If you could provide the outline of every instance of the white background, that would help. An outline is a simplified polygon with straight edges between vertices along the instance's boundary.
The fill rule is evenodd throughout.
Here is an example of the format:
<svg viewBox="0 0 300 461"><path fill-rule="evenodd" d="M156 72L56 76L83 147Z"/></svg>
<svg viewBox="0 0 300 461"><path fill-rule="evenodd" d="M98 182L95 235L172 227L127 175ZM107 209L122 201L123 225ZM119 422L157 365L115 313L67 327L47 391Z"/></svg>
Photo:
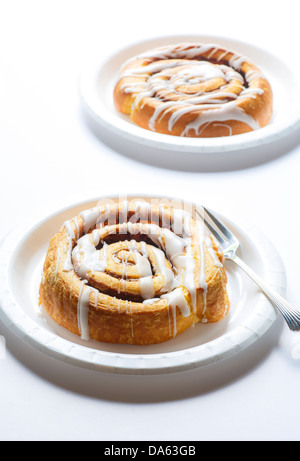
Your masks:
<svg viewBox="0 0 300 461"><path fill-rule="evenodd" d="M298 60L299 20L294 0L285 0L284 4L267 0L248 3L237 1L222 2L153 0L149 2L133 0L104 2L88 0L82 1L2 1L0 5L0 238L24 218L76 199L103 195L136 192L173 195L202 202L230 217L240 215L257 224L276 246L285 264L288 282L287 299L293 304L300 307L298 292L300 251L298 242L300 147L287 145L286 152L270 162L249 168L222 172L182 172L147 165L124 156L106 146L91 131L80 109L78 98L78 77L84 63L91 55L97 58L135 41L162 35L185 33L212 34L240 39L262 47L283 58L293 67ZM169 377L113 377L63 364L45 356L17 338L0 324L0 334L6 338L6 358L0 361L0 440L299 440L300 336L290 333L279 319L266 336L238 357L209 368Z"/></svg>

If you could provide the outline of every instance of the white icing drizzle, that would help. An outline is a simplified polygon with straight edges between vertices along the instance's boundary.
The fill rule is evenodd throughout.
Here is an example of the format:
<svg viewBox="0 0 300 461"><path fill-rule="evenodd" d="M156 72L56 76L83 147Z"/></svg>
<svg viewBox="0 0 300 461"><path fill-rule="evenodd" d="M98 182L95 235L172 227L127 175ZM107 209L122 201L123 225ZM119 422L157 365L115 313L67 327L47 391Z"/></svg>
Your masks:
<svg viewBox="0 0 300 461"><path fill-rule="evenodd" d="M199 274L195 274L195 265L194 250L192 242L192 218L190 213L184 210L173 209L170 224L171 230L152 223L134 222L125 222L128 216L128 201L123 201L122 210L124 222L117 227L118 232L133 236L139 233L148 236L156 246L150 247L155 259L156 271L164 277L164 287L155 295L154 284L154 278L147 245L144 241L138 243L134 238L126 242L127 251L121 251L121 257L117 254L113 255L114 261L122 265L122 278L120 282L124 288L127 280L128 260L131 254L134 260L139 277L140 292L144 305L151 305L166 299L173 318L173 335L177 333L176 310L177 306L184 317L191 315L190 305L182 289L183 285L190 294L192 311L196 313L197 293L197 285L202 288L204 303L203 316L206 310L206 303L207 285L205 275L205 247L209 253L214 264L220 271L223 266L219 259L210 239L205 233L203 221L196 221L200 250L200 269ZM108 254L107 253L108 244L101 239L103 218L98 207L81 213L84 232L92 231L78 239L73 250L73 240L79 237L78 230L76 237L70 220L64 224L66 230L68 246L65 250L65 260L63 266L63 271L70 271L71 287L75 273L79 276L82 281L80 287L77 309L78 317L78 326L82 339L89 340L88 316L91 292L95 294L93 305L97 307L100 295L99 291L86 285L92 274L106 271ZM135 208L135 219L149 219L150 207L148 202L137 202ZM57 259L56 276L62 256L58 249ZM132 302L126 302L126 310L132 311ZM167 217L162 206L160 212L162 219ZM116 233L116 227L112 225L108 232ZM120 313L121 303L121 298L116 302ZM166 263L166 258L172 264L172 268L168 267ZM101 228L93 229L98 222ZM101 243L102 247L99 251L96 247ZM133 320L131 319L132 331L133 336Z"/></svg>
<svg viewBox="0 0 300 461"><path fill-rule="evenodd" d="M128 210L129 204L127 200L123 200L122 203L122 205L119 214L119 221L120 223L127 222L128 220Z"/></svg>
<svg viewBox="0 0 300 461"><path fill-rule="evenodd" d="M84 211L80 213L81 218L82 217L84 224L84 234L87 234L94 226L98 219L100 215L100 211L98 207L95 207L95 208Z"/></svg>
<svg viewBox="0 0 300 461"><path fill-rule="evenodd" d="M63 266L63 271L67 272L72 270L73 269L73 265L71 259L71 253L73 245L73 240L72 236L68 235L67 234L67 239L68 247L66 250L66 257Z"/></svg>
<svg viewBox="0 0 300 461"><path fill-rule="evenodd" d="M214 262L214 265L217 267L222 268L223 266L218 257L215 250L214 250L212 242L210 237L209 236L205 236L204 240L208 251L209 251L210 255Z"/></svg>
<svg viewBox="0 0 300 461"><path fill-rule="evenodd" d="M186 210L178 209L178 208L173 210L172 219L172 228L173 232L177 235L181 235L184 237L189 237L191 236L190 225L191 219L191 215Z"/></svg>
<svg viewBox="0 0 300 461"><path fill-rule="evenodd" d="M180 309L181 313L184 317L189 317L190 315L190 309L186 299L182 290L182 288L178 288L167 294L161 296L162 299L167 299L168 303L172 310L173 320L173 336L175 337L177 333L176 310L177 306Z"/></svg>
<svg viewBox="0 0 300 461"><path fill-rule="evenodd" d="M106 267L106 260L107 256L106 247L107 245L104 241L103 246L101 251L96 250L93 237L94 237L94 233L85 235L78 240L77 244L72 253L72 258L73 264L75 271L81 279L89 279L89 273L100 272L104 272Z"/></svg>
<svg viewBox="0 0 300 461"><path fill-rule="evenodd" d="M100 297L100 292L98 290L94 290L95 297L94 302L94 307L97 307L98 305L98 301Z"/></svg>
<svg viewBox="0 0 300 461"><path fill-rule="evenodd" d="M158 270L163 276L165 281L164 286L164 291L168 291L171 290L175 283L174 275L171 269L170 269L166 266L165 255L160 249L154 247L153 250L156 258L156 262L158 266Z"/></svg>
<svg viewBox="0 0 300 461"><path fill-rule="evenodd" d="M84 286L88 282L84 279L81 283L78 300L77 310L78 326L79 331L82 339L87 341L90 339L89 332L88 319L89 309L90 295L93 290L89 287Z"/></svg>
<svg viewBox="0 0 300 461"><path fill-rule="evenodd" d="M219 62L229 53L233 54L227 65L223 64L215 64L205 61L200 61L196 59L200 55L210 50L208 58L212 57L219 48L218 45L209 44L205 45L189 43L161 48L144 53L126 62L118 78L129 78L121 87L125 93L134 95L134 100L132 110L136 109L142 101L142 108L147 99L155 97L158 102L149 123L149 129L155 131L155 123L171 111L171 115L168 122L168 128L171 133L176 122L186 114L196 114L195 119L185 127L180 136L186 136L190 130L194 130L197 135L201 134L211 122L223 122L234 120L245 123L253 130L260 128L259 123L236 103L245 98L255 98L265 92L260 88L255 86L255 81L263 77L259 71L251 70L245 74L246 81L250 88L246 88L243 76L239 73L246 58L231 51L224 51L218 59ZM223 85L216 90L208 92L201 91L191 95L181 90L184 85L193 85L216 79L223 81ZM140 66L124 69L127 65L146 58L159 60ZM240 88L238 94L225 91L229 84L234 81ZM232 135L232 128L227 123L228 135ZM175 101L172 96L168 99L168 94L176 96ZM140 78L145 78L141 83Z"/></svg>
<svg viewBox="0 0 300 461"><path fill-rule="evenodd" d="M151 206L149 202L139 201L138 200L135 204L135 216L136 220L141 219L143 219L147 221L151 221Z"/></svg>
<svg viewBox="0 0 300 461"><path fill-rule="evenodd" d="M75 234L73 230L73 227L71 225L71 221L66 221L64 224L65 227L67 232L68 237L73 238L71 239L75 239Z"/></svg>
<svg viewBox="0 0 300 461"><path fill-rule="evenodd" d="M143 304L148 305L150 305L155 304L155 303L160 301L160 298L151 298L153 299L148 299L143 301Z"/></svg>
<svg viewBox="0 0 300 461"><path fill-rule="evenodd" d="M76 229L76 234L75 238L78 239L80 234L79 224L78 219L76 216L74 219L73 217L73 221Z"/></svg>
<svg viewBox="0 0 300 461"><path fill-rule="evenodd" d="M197 221L198 232L200 251L200 275L199 273L200 286L203 290L203 300L204 302L203 315L205 314L207 305L207 287L205 271L206 265L205 259L204 244L205 240L204 229L204 225L202 221Z"/></svg>
<svg viewBox="0 0 300 461"><path fill-rule="evenodd" d="M143 277L139 279L139 284L141 295L144 300L146 300L154 298L155 293L153 284L153 280L152 276L147 276L149 277Z"/></svg>
<svg viewBox="0 0 300 461"><path fill-rule="evenodd" d="M228 130L229 136L232 136L233 131L231 126L226 124L214 123L213 122L213 126L226 127ZM205 124L205 128L207 125L208 124Z"/></svg>
<svg viewBox="0 0 300 461"><path fill-rule="evenodd" d="M151 265L148 258L148 254L147 247L145 242L141 242L141 250L139 248L135 240L130 241L132 242L128 242L128 247L130 251L132 251L135 257L137 270L140 276L139 281L139 286L142 298L145 300L153 298L155 293L153 284L152 271ZM141 255L140 250L142 253Z"/></svg>

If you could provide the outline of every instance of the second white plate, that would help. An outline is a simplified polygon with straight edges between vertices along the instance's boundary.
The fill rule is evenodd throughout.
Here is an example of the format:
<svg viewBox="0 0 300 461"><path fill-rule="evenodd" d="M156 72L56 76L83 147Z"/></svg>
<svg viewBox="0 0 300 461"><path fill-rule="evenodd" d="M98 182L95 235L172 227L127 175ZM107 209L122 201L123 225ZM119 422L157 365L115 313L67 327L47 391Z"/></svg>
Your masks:
<svg viewBox="0 0 300 461"><path fill-rule="evenodd" d="M129 143L128 149L134 150L134 145L138 151L137 157L141 159L150 160L155 158L156 151L164 153L165 161L172 165L172 161L177 161L179 168L178 157L180 153L183 166L188 162L193 163L197 159L203 160L210 154L210 159L215 164L223 153L235 152L237 161L241 162L240 155L241 151L259 146L265 146L293 133L300 128L300 85L296 75L296 70L291 69L285 62L267 51L243 42L236 40L214 36L179 36L162 37L138 43L120 50L113 55L102 61L95 57L92 62L87 64L81 74L79 88L83 105L100 129L105 131L107 136L117 135L121 143ZM159 46L189 41L207 43L216 43L249 57L264 73L271 83L274 94L274 113L270 124L264 128L248 133L231 137L215 138L185 138L165 135L146 130L135 125L129 118L117 112L113 103L113 89L119 69L128 59L148 50Z"/></svg>

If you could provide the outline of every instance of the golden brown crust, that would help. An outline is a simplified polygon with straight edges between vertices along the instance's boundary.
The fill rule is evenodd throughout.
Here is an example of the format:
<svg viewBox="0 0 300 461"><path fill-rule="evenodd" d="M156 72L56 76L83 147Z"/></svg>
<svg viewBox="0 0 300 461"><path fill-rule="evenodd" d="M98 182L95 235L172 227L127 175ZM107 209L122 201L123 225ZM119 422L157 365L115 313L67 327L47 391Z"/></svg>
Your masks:
<svg viewBox="0 0 300 461"><path fill-rule="evenodd" d="M221 137L242 134L267 125L271 119L273 108L273 96L270 84L257 67L247 58L243 58L232 51L213 45L189 44L180 44L153 50L143 56L134 58L123 66L113 94L115 107L119 112L129 115L134 123L145 129L176 136L197 137ZM199 62L205 66L199 67Z"/></svg>
<svg viewBox="0 0 300 461"><path fill-rule="evenodd" d="M100 218L87 231L86 222L80 215L67 223L51 240L43 268L43 279L39 290L40 302L49 315L58 323L70 331L87 339L113 343L139 344L143 345L164 342L176 336L197 322L216 322L225 317L230 307L226 289L227 278L223 263L223 255L209 236L212 245L204 244L197 233L194 220L191 221L192 237L192 260L187 260L188 264L183 267L188 272L190 263L194 264L192 271L195 297L193 302L193 289L189 291L185 285L178 283L179 278L173 278L176 283L167 287L165 281L166 269L171 277L177 277L181 262L176 266L176 254L172 253L170 262L170 251L158 249L159 242L149 232L149 221L142 219L132 225L120 222L120 205L116 204L113 215L117 218L117 223L111 224L105 216L105 207L96 208ZM154 299L145 304L140 283L141 275L140 257L148 259L151 265ZM82 279L82 267L85 263L81 253L92 240L93 245L86 250L89 258L89 251L94 251L97 256L96 265L102 257L105 249L105 270L89 270ZM166 234L159 217L160 210L152 207L152 232L158 232L163 241L162 247L167 248L167 241L180 243L173 234ZM133 218L136 210L136 204L130 202L128 213L129 220ZM203 256L205 260L205 283L199 279ZM67 264L71 249L73 251L72 268ZM187 255L187 246L180 257L184 259ZM170 294L176 294L173 303ZM94 261L94 255L89 261ZM173 211L164 209L169 213Z"/></svg>

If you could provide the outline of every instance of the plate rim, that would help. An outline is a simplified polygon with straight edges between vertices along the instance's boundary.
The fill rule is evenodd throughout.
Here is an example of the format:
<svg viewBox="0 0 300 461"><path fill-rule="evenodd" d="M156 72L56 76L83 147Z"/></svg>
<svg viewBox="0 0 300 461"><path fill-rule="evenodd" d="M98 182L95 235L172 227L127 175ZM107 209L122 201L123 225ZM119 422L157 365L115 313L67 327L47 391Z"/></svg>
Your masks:
<svg viewBox="0 0 300 461"><path fill-rule="evenodd" d="M269 144L286 136L293 133L300 128L300 109L296 111L292 123L288 120L279 124L269 125L253 132L226 138L201 138L201 145L198 145L200 138L184 138L157 133L147 130L123 120L117 113L113 114L102 104L101 111L97 111L96 96L96 90L92 85L108 63L119 55L137 46L141 46L162 40L182 40L193 37L195 41L199 40L215 42L229 41L239 46L246 46L265 54L277 61L289 69L291 75L295 76L293 70L282 57L278 57L270 51L246 41L224 36L205 34L172 34L174 35L157 36L128 44L106 55L100 61L90 58L81 71L78 80L78 87L79 99L82 105L91 117L105 129L139 145L170 151L182 151L198 155L210 153L222 153L230 151L242 150ZM118 119L118 125L112 122Z"/></svg>
<svg viewBox="0 0 300 461"><path fill-rule="evenodd" d="M21 244L36 229L48 220L73 208L96 202L100 199L119 198L111 194L106 196L94 197L76 202L72 202L45 215L27 220L14 227L0 242L0 319L8 329L46 355L64 362L97 371L128 375L153 375L179 372L195 368L200 368L223 360L247 348L267 332L278 316L277 312L263 295L258 300L259 310L257 306L248 320L231 331L204 344L181 350L163 353L143 354L126 354L94 349L75 343L63 338L39 325L22 310L15 298L9 282L9 269L14 255ZM253 233L272 255L272 263L267 268L268 276L277 274L271 283L283 296L286 290L286 273L280 255L270 240L258 229L253 225L239 218L240 223L236 225L244 231ZM130 194L127 198L134 197L146 198L163 197L147 194ZM254 329L251 320L258 309L259 315L263 320L258 324L254 321ZM231 218L225 218L234 223ZM266 249L265 260L268 255Z"/></svg>

